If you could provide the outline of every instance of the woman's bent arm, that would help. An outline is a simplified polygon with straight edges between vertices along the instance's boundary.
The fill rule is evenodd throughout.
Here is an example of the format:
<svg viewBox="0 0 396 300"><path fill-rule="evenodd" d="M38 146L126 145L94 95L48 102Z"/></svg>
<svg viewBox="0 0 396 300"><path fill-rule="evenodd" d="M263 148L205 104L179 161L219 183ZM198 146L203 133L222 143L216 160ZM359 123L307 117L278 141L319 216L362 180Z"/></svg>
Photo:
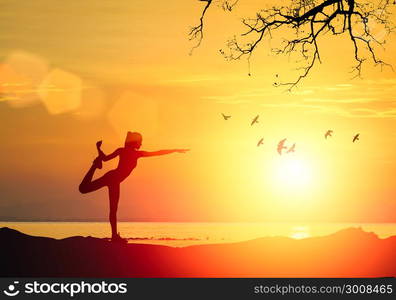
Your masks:
<svg viewBox="0 0 396 300"><path fill-rule="evenodd" d="M116 149L113 153L112 153L108 155L107 155L102 152L103 154L102 160L105 161L111 160L112 159L120 155L120 152L121 148Z"/></svg>

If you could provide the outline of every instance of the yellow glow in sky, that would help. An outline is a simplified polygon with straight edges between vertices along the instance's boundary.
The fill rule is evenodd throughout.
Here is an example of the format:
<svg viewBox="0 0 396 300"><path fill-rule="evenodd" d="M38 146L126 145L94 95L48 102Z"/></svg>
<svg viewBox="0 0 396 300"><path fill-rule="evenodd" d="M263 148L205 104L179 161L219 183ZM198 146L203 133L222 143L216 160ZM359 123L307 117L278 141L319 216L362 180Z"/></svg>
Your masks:
<svg viewBox="0 0 396 300"><path fill-rule="evenodd" d="M95 142L103 139L103 150L107 153L122 145L125 131L142 131L144 150L175 148L191 148L190 153L142 160L132 175L122 185L119 215L120 220L191 221L266 221L395 222L396 200L396 160L394 150L396 146L396 75L389 67L381 70L368 62L364 65L361 78L351 79L353 48L348 37L328 35L321 40L321 63L315 66L309 76L291 93L273 85L276 80L288 80L296 78L298 65L288 57L276 55L270 51L272 41L265 39L250 60L250 71L246 60L228 62L219 53L229 38L241 32L240 17L254 14L264 1L242 1L240 9L231 14L212 9L206 16L204 40L199 48L189 55L192 45L187 38L188 28L198 22L202 1L70 1L59 3L48 0L26 2L8 1L0 12L0 33L2 40L0 48L0 116L5 124L1 129L2 141L0 163L5 171L0 174L1 189L3 193L1 210L5 217L68 219L106 219L107 195L105 189L84 197L77 192L78 183L96 155ZM385 61L395 65L395 35L391 34L378 54ZM276 151L277 142L286 137L290 145L296 142L296 152L279 155ZM333 137L325 140L324 133L330 129L334 131ZM249 125L255 115L260 115L259 124ZM352 137L360 132L361 140L352 144ZM22 57L27 62L22 67L14 62ZM112 162L97 174L102 174L117 162ZM18 188L19 181L26 183L26 189ZM257 143L262 137L265 143L257 148ZM222 113L232 116L226 122ZM273 39L283 39L281 33Z"/></svg>

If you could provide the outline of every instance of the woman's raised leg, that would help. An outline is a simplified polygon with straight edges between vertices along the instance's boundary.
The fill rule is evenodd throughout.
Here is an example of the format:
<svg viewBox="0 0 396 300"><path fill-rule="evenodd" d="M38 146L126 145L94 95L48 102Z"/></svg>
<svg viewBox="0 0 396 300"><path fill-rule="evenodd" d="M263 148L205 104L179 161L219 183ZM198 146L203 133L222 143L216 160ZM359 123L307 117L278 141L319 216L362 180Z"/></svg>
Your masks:
<svg viewBox="0 0 396 300"><path fill-rule="evenodd" d="M92 180L94 174L96 169L98 168L98 165L100 158L96 158L93 163L92 165L84 177L82 181L79 186L79 191L84 194L87 193L97 190L104 186L108 185L107 180L107 174L95 180Z"/></svg>

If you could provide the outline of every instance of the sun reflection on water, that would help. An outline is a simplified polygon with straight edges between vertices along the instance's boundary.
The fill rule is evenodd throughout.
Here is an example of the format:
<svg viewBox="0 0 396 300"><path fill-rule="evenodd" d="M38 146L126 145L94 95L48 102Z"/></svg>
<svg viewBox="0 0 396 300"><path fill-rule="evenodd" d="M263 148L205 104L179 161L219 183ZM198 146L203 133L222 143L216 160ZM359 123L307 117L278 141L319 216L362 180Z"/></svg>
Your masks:
<svg viewBox="0 0 396 300"><path fill-rule="evenodd" d="M302 239L311 237L310 231L308 226L296 226L292 228L292 233L288 236L294 239Z"/></svg>

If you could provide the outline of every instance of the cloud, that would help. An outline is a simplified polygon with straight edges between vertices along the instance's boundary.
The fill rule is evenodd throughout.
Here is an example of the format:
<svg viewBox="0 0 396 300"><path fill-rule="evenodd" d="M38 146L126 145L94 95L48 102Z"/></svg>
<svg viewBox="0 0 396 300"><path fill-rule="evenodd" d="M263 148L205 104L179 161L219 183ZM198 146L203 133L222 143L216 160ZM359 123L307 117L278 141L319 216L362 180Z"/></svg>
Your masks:
<svg viewBox="0 0 396 300"><path fill-rule="evenodd" d="M240 99L245 97L237 96L205 96L200 99L208 100L212 100L217 103L220 104L242 104L251 103L251 101L246 99Z"/></svg>
<svg viewBox="0 0 396 300"><path fill-rule="evenodd" d="M301 109L307 112L318 113L322 113L349 118L382 118L391 119L395 118L396 101L394 92L396 88L396 79L378 79L378 81L366 80L359 81L358 83L342 83L330 86L308 86L304 89L295 91L291 93L279 93L279 90L274 88L267 88L252 90L246 90L242 92L231 94L209 96L201 97L223 104L258 104L263 107L277 109Z"/></svg>
<svg viewBox="0 0 396 300"><path fill-rule="evenodd" d="M339 99L333 98L304 98L303 101L307 102L326 103L331 103L335 104L340 103L365 103L374 102L378 100L378 98L372 97L360 97L362 98L356 97L358 98Z"/></svg>
<svg viewBox="0 0 396 300"><path fill-rule="evenodd" d="M164 80L159 83L167 83L165 84L172 83L195 83L199 82L216 81L221 80L221 78L215 77L198 77L194 78L185 78Z"/></svg>
<svg viewBox="0 0 396 300"><path fill-rule="evenodd" d="M294 91L293 94L296 95L304 95L313 94L315 91L311 89L304 89L306 90L298 91Z"/></svg>
<svg viewBox="0 0 396 300"><path fill-rule="evenodd" d="M330 114L347 117L349 116L348 112L340 108L336 107L329 106L323 105L318 105L299 103L295 102L293 103L269 103L261 104L261 106L269 108L277 108L288 109L293 108L298 109L302 109L306 112L317 113L321 113Z"/></svg>
<svg viewBox="0 0 396 300"><path fill-rule="evenodd" d="M350 84L336 84L335 86L325 87L324 89L328 91L341 91L350 90L354 88L354 85Z"/></svg>
<svg viewBox="0 0 396 300"><path fill-rule="evenodd" d="M392 109L385 111L381 112L381 114L383 117L396 118L396 109Z"/></svg>
<svg viewBox="0 0 396 300"><path fill-rule="evenodd" d="M275 99L279 99L279 92L273 88L263 88L261 89L257 89L247 90L233 94L229 95L218 95L202 96L201 99L207 100L211 100L217 103L222 104L242 104L253 103L257 104L261 101L270 101Z"/></svg>
<svg viewBox="0 0 396 300"><path fill-rule="evenodd" d="M290 108L303 109L307 112L318 113L322 113L334 115L349 118L387 118L391 119L396 118L396 108L382 109L384 110L365 108L345 108L337 106L321 105L315 105L300 103L268 103L266 104L262 104L263 107L274 108L283 108L288 109Z"/></svg>
<svg viewBox="0 0 396 300"><path fill-rule="evenodd" d="M11 101L18 100L19 98L15 96L11 95L5 94L0 93L0 101Z"/></svg>

